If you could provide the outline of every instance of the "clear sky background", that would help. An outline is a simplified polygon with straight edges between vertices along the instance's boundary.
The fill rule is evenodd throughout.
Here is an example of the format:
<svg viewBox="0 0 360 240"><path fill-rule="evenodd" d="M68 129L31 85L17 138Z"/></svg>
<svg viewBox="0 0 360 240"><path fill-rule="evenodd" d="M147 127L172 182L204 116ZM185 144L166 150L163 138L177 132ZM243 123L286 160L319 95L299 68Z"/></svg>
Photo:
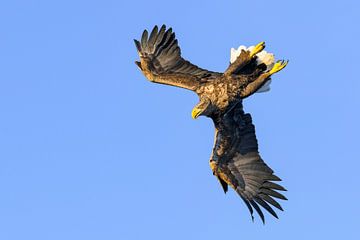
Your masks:
<svg viewBox="0 0 360 240"><path fill-rule="evenodd" d="M0 239L4 240L159 239L359 239L360 219L359 155L360 117L359 41L360 35L359 1L288 1L159 1L13 1L0 2ZM228 66L231 48L266 41L268 51L275 53L277 57L291 60L288 67L276 75L270 93L254 95L244 102L245 110L252 114L256 127L261 155L282 179L289 201L282 202L285 212L279 212L279 221L266 214L266 226L256 217L253 223L245 206L239 197L232 191L224 195L220 185L211 173L208 162L212 147L214 130L211 120L203 117L195 121L190 118L191 109L198 101L197 96L190 91L149 83L133 63L138 57L132 39L140 37L143 29L163 24L172 26L177 35L184 57L203 68L222 71Z"/></svg>

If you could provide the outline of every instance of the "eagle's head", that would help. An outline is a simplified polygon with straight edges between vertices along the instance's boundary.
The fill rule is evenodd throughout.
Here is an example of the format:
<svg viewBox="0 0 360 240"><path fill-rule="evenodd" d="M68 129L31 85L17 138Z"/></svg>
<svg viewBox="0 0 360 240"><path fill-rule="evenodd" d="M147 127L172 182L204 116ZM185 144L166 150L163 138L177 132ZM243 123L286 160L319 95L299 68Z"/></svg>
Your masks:
<svg viewBox="0 0 360 240"><path fill-rule="evenodd" d="M193 119L195 119L202 115L206 116L210 116L212 112L213 112L215 108L212 103L210 99L206 97L202 97L200 100L200 101L193 109L191 114Z"/></svg>

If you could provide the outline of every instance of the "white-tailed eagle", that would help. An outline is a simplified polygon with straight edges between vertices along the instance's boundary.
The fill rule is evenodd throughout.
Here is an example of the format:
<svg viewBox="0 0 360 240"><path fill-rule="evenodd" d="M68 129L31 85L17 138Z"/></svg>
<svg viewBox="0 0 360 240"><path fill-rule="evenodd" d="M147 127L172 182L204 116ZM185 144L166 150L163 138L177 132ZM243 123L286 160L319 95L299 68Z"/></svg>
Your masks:
<svg viewBox="0 0 360 240"><path fill-rule="evenodd" d="M245 203L253 219L253 207L264 223L264 216L259 205L277 218L276 214L272 207L283 210L281 206L275 199L287 199L278 191L285 191L285 188L274 182L281 181L274 173L272 169L265 163L259 154L255 130L250 114L243 112L242 100L256 92L269 91L270 78L273 74L280 71L287 65L287 61L275 61L273 55L264 51L265 46L264 42L248 48L241 46L237 49L231 49L231 58L229 67L223 73L210 71L200 68L181 57L181 52L176 38L170 27L167 31L164 25L159 29L155 26L148 37L146 29L143 33L140 41L134 40L140 58L140 62L135 62L146 77L152 82L180 87L194 91L199 96L200 102L192 109L192 115L194 119L202 115L212 119L215 126L215 142L210 160L210 166L226 194L229 185L236 191Z"/></svg>

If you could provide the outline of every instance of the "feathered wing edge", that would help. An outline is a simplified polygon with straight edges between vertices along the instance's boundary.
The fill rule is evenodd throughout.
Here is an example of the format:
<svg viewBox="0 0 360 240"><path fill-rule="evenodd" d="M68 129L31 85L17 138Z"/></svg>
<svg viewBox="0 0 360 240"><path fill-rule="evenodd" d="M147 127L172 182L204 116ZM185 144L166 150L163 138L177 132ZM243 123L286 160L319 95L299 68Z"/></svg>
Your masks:
<svg viewBox="0 0 360 240"><path fill-rule="evenodd" d="M140 58L147 61L135 62L143 72L147 70L153 75L156 75L161 78L167 78L171 77L182 78L191 78L195 80L205 77L216 76L220 76L221 73L209 71L201 68L193 64L181 57L181 51L174 33L171 28L166 30L166 26L163 24L159 30L157 26L154 27L149 36L148 31L144 30L140 41L134 39L134 41ZM151 65L149 68L141 65L147 64Z"/></svg>
<svg viewBox="0 0 360 240"><path fill-rule="evenodd" d="M221 123L215 123L217 127L215 140L215 144L210 162L214 174L220 180L225 182L233 188L239 195L245 203L253 219L254 208L257 213L265 224L265 218L260 206L267 211L273 216L279 218L272 207L276 208L283 211L282 207L275 199L287 200L287 198L277 191L286 191L286 189L275 182L282 180L274 174L272 169L266 165L258 153L258 149L257 140L255 134L255 129L250 114L244 114L241 103L239 106L234 108L224 118Z"/></svg>
<svg viewBox="0 0 360 240"><path fill-rule="evenodd" d="M279 185L273 182L277 177L273 175L274 179L271 181L264 181L257 194L253 196L250 196L243 192L248 191L238 187L235 190L239 195L244 202L248 209L251 215L252 220L254 220L253 213L253 207L257 213L264 224L265 222L265 218L260 206L270 213L270 214L276 218L278 218L276 213L271 206L272 206L282 211L284 210L281 206L274 198L282 199L283 200L288 200L285 196L276 191L286 191L286 189ZM281 181L279 178L276 180ZM276 188L271 187L277 187Z"/></svg>

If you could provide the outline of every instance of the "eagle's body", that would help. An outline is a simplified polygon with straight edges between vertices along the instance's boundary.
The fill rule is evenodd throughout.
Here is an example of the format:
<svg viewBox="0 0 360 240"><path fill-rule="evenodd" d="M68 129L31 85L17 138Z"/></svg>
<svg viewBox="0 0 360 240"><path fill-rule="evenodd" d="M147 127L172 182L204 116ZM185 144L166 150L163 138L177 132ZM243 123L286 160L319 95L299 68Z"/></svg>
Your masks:
<svg viewBox="0 0 360 240"><path fill-rule="evenodd" d="M228 76L221 76L213 80L208 81L197 88L195 92L199 95L200 98L204 98L205 96L210 99L213 104L217 106L217 111L212 115L221 115L229 107L231 103L241 100L239 97L242 86L244 86L247 79L245 78L235 78L231 76L227 77Z"/></svg>
<svg viewBox="0 0 360 240"><path fill-rule="evenodd" d="M285 191L283 187L272 181L281 181L264 162L259 155L255 131L250 115L243 112L242 100L258 91L267 91L271 75L279 71L286 66L287 62L281 61L274 63L274 56L263 51L265 46L263 42L254 47L248 48L240 46L238 50L232 49L231 56L231 63L227 70L223 73L209 71L195 66L181 57L180 49L171 28L166 31L164 24L160 30L155 26L148 38L148 31L144 31L140 42L134 40L140 57L140 62L135 62L147 78L152 82L180 87L194 91L199 97L200 101L194 108L192 112L193 119L203 115L213 119L215 126L215 142L210 162L211 169L220 182L226 193L229 184L237 192L244 201L252 215L254 207L264 222L264 217L259 205L276 217L278 217L269 204L281 210L281 205L272 198L287 199L275 190Z"/></svg>

